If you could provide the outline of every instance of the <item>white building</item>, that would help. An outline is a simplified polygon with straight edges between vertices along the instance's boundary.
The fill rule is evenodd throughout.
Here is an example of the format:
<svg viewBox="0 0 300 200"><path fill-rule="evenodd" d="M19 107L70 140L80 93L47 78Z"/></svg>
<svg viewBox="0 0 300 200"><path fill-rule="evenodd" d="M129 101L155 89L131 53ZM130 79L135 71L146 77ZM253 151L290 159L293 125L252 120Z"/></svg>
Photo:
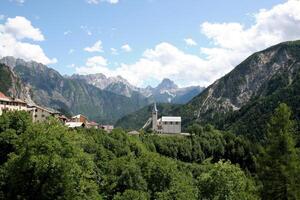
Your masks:
<svg viewBox="0 0 300 200"><path fill-rule="evenodd" d="M181 132L181 117L177 116L163 116L159 119L157 119L158 117L158 111L156 105L155 103L152 112L152 130L159 133L168 134L180 134Z"/></svg>

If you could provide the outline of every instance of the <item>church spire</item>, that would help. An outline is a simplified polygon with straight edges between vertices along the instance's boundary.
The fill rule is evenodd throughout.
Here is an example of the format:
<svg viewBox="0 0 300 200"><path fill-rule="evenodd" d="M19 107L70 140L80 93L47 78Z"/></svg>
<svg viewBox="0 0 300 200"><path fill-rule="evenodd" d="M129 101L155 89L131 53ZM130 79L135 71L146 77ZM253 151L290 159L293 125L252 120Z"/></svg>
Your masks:
<svg viewBox="0 0 300 200"><path fill-rule="evenodd" d="M153 108L152 112L153 111L154 112L158 112L157 108L156 103L154 103Z"/></svg>

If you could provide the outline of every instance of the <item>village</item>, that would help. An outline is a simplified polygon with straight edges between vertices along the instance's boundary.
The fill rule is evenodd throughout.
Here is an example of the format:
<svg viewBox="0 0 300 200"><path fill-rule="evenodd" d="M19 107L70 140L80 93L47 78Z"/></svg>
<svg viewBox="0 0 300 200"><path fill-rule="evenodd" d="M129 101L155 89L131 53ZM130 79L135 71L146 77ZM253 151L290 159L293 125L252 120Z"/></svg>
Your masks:
<svg viewBox="0 0 300 200"><path fill-rule="evenodd" d="M27 103L23 100L6 96L6 95L1 92L0 93L0 114L1 116L4 112L15 111L25 111L29 113L32 118L33 123L34 122L43 122L50 118L51 117L57 118L59 120L68 127L71 128L87 128L102 129L108 132L110 132L114 129L114 125L101 125L95 122L91 121L88 120L88 118L81 114L76 115L69 118L64 115L61 113L52 109L51 109L36 105L32 105Z"/></svg>
<svg viewBox="0 0 300 200"><path fill-rule="evenodd" d="M0 91L0 115L5 112L14 111L24 111L29 112L33 122L43 122L51 117L57 118L59 120L66 126L70 128L89 128L100 129L104 130L109 133L114 129L114 125L107 125L99 124L93 121L89 121L87 117L81 114L78 114L69 118L59 112L55 110L36 105L32 105L27 103L23 100L16 98L9 97L4 94ZM151 130L155 133L162 135L188 135L181 132L181 117L175 116L163 116L158 119L158 110L155 102L152 111L152 115L141 129L144 130L152 124L152 128ZM141 132L133 130L127 133L130 135L137 135Z"/></svg>

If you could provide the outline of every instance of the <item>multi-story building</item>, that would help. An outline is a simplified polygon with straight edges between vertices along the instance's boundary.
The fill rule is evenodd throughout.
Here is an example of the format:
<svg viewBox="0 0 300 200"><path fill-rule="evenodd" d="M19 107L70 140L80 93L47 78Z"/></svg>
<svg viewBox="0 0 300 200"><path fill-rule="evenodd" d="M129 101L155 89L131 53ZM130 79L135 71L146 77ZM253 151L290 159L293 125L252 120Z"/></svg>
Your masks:
<svg viewBox="0 0 300 200"><path fill-rule="evenodd" d="M1 116L3 112L10 111L23 111L21 110L27 111L27 103L24 101L19 99L13 98L8 97L1 92L0 93L0 114Z"/></svg>
<svg viewBox="0 0 300 200"><path fill-rule="evenodd" d="M49 117L53 116L53 112L52 112L49 110L45 108L35 105L31 106L28 106L28 112L31 114L33 122L42 122L48 119L49 119Z"/></svg>

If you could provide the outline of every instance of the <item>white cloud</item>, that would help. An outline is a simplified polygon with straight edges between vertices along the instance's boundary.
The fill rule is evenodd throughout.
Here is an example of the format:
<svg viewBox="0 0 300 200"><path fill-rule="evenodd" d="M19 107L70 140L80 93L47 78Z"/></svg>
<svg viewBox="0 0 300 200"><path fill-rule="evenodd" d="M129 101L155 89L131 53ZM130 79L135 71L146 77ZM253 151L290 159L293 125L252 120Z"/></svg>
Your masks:
<svg viewBox="0 0 300 200"><path fill-rule="evenodd" d="M10 0L10 2L14 2L20 5L23 5L25 2L25 0Z"/></svg>
<svg viewBox="0 0 300 200"><path fill-rule="evenodd" d="M184 40L186 44L186 45L191 46L197 46L197 43L191 38L185 38Z"/></svg>
<svg viewBox="0 0 300 200"><path fill-rule="evenodd" d="M169 77L177 81L178 81L178 76L180 80L186 79L187 80L194 80L202 77L196 76L199 74L194 72L201 71L203 80L205 80L208 75L211 71L201 68L206 67L203 65L204 61L197 56L186 54L178 49L174 46L168 43L161 43L153 49L149 49L144 52L143 56L140 60L135 63L130 65L126 64L122 64L118 67L114 69L109 69L106 61L105 63L95 62L91 66L91 61L87 62L86 67L77 68L75 72L83 74L96 73L103 73L109 76L114 76L121 75L132 83L136 85L143 85L143 81L151 79L154 80L160 80L166 77ZM203 71L207 71L207 73L203 73Z"/></svg>
<svg viewBox="0 0 300 200"><path fill-rule="evenodd" d="M51 59L46 56L43 50L39 45L27 42L24 42L21 40L26 39L36 41L43 41L44 37L41 32L38 28L33 27L30 21L23 17L18 16L14 18L8 18L4 24L0 24L0 57L11 56L18 57L16 58L21 58L28 61L33 60L45 64L49 64L57 62L56 58Z"/></svg>
<svg viewBox="0 0 300 200"><path fill-rule="evenodd" d="M132 49L129 44L123 44L125 45L121 46L121 49L126 52L131 52L132 50Z"/></svg>
<svg viewBox="0 0 300 200"><path fill-rule="evenodd" d="M109 49L111 50L111 54L114 55L118 55L118 50L114 48Z"/></svg>
<svg viewBox="0 0 300 200"><path fill-rule="evenodd" d="M65 30L63 34L65 35L68 35L72 33L72 31L68 30L66 32Z"/></svg>
<svg viewBox="0 0 300 200"><path fill-rule="evenodd" d="M105 65L94 65L95 71L103 73L109 76L121 75L132 83L140 86L150 81L159 81L164 78L168 77L174 80L182 86L198 84L203 86L207 86L217 79L229 72L238 64L251 54L255 52L284 41L300 39L300 1L295 0L291 0L284 3L279 4L268 10L259 10L254 16L254 23L248 27L236 22L224 23L216 23L204 22L201 26L201 31L211 42L212 47L201 47L201 53L202 57L185 53L171 44L165 42L157 45L152 49L146 50L138 61L132 64L120 64L120 66L112 69ZM81 68L85 73L89 73L88 69Z"/></svg>
<svg viewBox="0 0 300 200"><path fill-rule="evenodd" d="M43 41L44 39L44 37L39 29L32 26L31 22L24 17L18 16L14 17L16 18L8 18L5 24L0 26L0 31L10 34L17 39L25 39L25 38L34 40L35 41Z"/></svg>
<svg viewBox="0 0 300 200"><path fill-rule="evenodd" d="M86 62L85 66L81 67L76 67L76 73L81 74L93 74L102 72L103 73L110 75L110 71L107 67L107 61L104 57L100 56L93 56L95 57L88 58L87 62Z"/></svg>
<svg viewBox="0 0 300 200"><path fill-rule="evenodd" d="M99 40L97 42L90 47L88 47L84 48L84 51L91 52L103 52L102 42L103 41Z"/></svg>
<svg viewBox="0 0 300 200"><path fill-rule="evenodd" d="M88 2L86 3L93 4L99 4L101 2L106 2L111 4L115 4L119 3L119 0L85 0Z"/></svg>

